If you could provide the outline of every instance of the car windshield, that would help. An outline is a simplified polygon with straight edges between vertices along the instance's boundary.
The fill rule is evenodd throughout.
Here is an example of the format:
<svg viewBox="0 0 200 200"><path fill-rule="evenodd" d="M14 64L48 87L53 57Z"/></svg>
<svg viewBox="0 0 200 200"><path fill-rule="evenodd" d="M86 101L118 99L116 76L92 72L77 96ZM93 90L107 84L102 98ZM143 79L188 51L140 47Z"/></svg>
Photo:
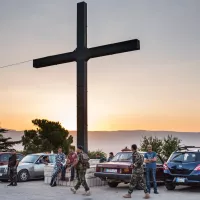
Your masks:
<svg viewBox="0 0 200 200"><path fill-rule="evenodd" d="M119 153L118 153L113 157L112 162L116 162L131 161L132 159L132 153L130 152L121 152Z"/></svg>
<svg viewBox="0 0 200 200"><path fill-rule="evenodd" d="M35 163L36 161L39 157L38 155L28 155L24 157L21 161L21 163Z"/></svg>
<svg viewBox="0 0 200 200"><path fill-rule="evenodd" d="M182 162L180 163L184 162L186 163L189 162L193 162L200 161L200 153L194 152L177 152L173 154L172 155L169 160L171 162Z"/></svg>

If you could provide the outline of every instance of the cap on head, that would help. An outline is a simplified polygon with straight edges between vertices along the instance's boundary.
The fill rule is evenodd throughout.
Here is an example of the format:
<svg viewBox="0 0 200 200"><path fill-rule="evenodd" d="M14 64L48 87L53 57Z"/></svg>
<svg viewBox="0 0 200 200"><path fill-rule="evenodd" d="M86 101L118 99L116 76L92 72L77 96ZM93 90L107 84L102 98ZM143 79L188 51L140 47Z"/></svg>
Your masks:
<svg viewBox="0 0 200 200"><path fill-rule="evenodd" d="M77 148L80 150L83 150L83 148L80 144Z"/></svg>

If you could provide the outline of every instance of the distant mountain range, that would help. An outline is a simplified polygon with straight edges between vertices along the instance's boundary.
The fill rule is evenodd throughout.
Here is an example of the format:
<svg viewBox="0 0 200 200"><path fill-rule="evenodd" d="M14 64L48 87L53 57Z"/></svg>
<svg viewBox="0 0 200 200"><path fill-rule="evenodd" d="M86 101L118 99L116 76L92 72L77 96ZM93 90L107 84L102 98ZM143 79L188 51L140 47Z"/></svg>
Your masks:
<svg viewBox="0 0 200 200"><path fill-rule="evenodd" d="M191 145L200 146L200 132L185 132L163 131L157 131L137 130L133 130L129 131L125 130L121 130L117 131L89 131L89 136L88 134L89 142L88 140L89 150L95 150L99 149L105 151L103 152L110 153L108 152L112 151L115 153L119 151L126 146L130 147L131 144L135 143L139 146L142 136L156 136L159 138L163 138L167 136L168 135L172 135L181 139L182 140L182 144L187 145ZM4 136L13 138L11 139L13 140L20 140L23 134L23 131L19 131L11 130L3 134ZM76 131L69 131L71 136L73 136L74 140L74 145L76 145ZM16 145L15 148L19 150L23 149L22 145Z"/></svg>

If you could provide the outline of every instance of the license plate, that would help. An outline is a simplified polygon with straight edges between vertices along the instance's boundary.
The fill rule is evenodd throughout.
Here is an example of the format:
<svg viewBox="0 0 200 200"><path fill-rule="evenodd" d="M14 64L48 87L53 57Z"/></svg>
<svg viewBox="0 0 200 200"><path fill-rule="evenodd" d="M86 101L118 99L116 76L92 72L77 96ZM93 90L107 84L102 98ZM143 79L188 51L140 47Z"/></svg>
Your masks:
<svg viewBox="0 0 200 200"><path fill-rule="evenodd" d="M4 174L0 173L0 177L1 176Z"/></svg>
<svg viewBox="0 0 200 200"><path fill-rule="evenodd" d="M117 169L107 169L104 171L112 173L117 173Z"/></svg>
<svg viewBox="0 0 200 200"><path fill-rule="evenodd" d="M176 182L180 183L184 183L185 182L185 178L176 178Z"/></svg>

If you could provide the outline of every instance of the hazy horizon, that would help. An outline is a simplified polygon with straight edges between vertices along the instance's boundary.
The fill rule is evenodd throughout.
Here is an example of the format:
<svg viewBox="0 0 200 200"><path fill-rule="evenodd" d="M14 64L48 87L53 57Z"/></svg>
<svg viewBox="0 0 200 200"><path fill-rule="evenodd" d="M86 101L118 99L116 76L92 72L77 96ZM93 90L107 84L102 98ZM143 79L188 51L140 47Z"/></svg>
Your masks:
<svg viewBox="0 0 200 200"><path fill-rule="evenodd" d="M93 59L88 62L88 130L131 130L135 129L156 130L165 130L191 132L196 132L200 130L200 95L199 91L200 85L200 56L200 28L199 24L200 14L199 10L200 0L156 0L152 1L146 0L108 0L95 1L91 0L86 0L88 8L88 48L132 39L139 39L141 44L141 50L122 54ZM54 121L60 121L65 128L71 130L76 130L76 63L65 64L39 69L34 69L31 62L19 65L0 69L0 89L1 93L0 104L0 126L18 130L30 129L34 127L30 121L36 118ZM3 0L0 7L0 67L9 64L72 51L76 48L76 8L78 0L54 0L42 1L12 0L8 1Z"/></svg>
<svg viewBox="0 0 200 200"><path fill-rule="evenodd" d="M161 139L167 136L168 135L172 135L175 137L177 137L182 140L181 144L186 145L190 145L199 146L200 135L200 131L199 133L188 132L184 132L162 131L157 131L133 130L131 131L89 131L88 134L88 148L90 151L94 151L100 149L102 149L104 152L108 153L112 151L116 153L120 151L126 146L130 147L133 143L135 143L139 146L140 145L140 141L142 138L142 136L156 136ZM23 134L23 131L11 131L3 134L7 137L12 137L12 140L19 140ZM69 134L73 136L73 145L77 146L76 145L77 139L76 135L76 131L69 131ZM21 150L23 149L22 145L16 145L15 148ZM111 142L112 140L112 146L111 144L110 146Z"/></svg>

